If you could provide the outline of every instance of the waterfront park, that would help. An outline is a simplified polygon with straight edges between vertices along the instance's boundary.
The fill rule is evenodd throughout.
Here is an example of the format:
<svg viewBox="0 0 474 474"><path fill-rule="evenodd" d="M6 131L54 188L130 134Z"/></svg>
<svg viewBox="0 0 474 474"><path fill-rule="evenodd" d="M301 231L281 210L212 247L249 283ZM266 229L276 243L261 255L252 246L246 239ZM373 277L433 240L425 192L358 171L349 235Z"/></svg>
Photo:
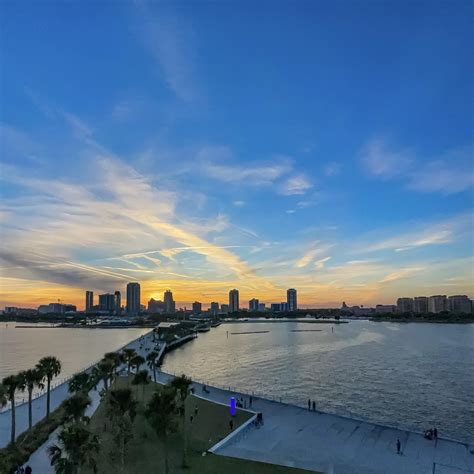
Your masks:
<svg viewBox="0 0 474 474"><path fill-rule="evenodd" d="M116 352L108 353L97 363L60 384L54 384L61 371L61 362L53 357L45 357L30 371L7 377L1 382L0 401L4 409L0 413L0 472L7 474L19 472L76 474L161 472L166 473L194 472L199 473L277 473L322 472L342 474L358 472L372 474L425 473L427 474L474 472L473 447L467 444L440 438L434 442L426 440L421 433L410 432L270 400L223 387L212 386L189 378L185 375L166 373L160 370L160 365L167 352L195 338L195 334L180 334L180 338L158 339L152 330ZM15 407L15 396L22 392L28 395L28 401ZM34 396L38 389L43 389L43 394ZM400 452L395 448L400 440Z"/></svg>

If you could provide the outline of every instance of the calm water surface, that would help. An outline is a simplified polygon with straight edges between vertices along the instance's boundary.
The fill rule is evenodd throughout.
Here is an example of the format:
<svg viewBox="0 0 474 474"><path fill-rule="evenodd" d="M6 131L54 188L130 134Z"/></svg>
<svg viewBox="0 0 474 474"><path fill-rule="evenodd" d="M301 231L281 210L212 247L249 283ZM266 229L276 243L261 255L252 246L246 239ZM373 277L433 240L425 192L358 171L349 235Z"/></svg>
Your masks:
<svg viewBox="0 0 474 474"><path fill-rule="evenodd" d="M336 325L331 332L331 325L322 325L299 323L250 323L224 324L208 333L200 334L198 339L185 345L166 356L163 366L164 371L186 374L212 384L235 387L249 393L258 392L305 406L309 398L316 400L317 407L322 410L421 432L428 427L437 426L442 436L474 443L474 325L411 324L377 323L366 321L352 321L348 324ZM230 332L258 331L269 330L267 334L232 335ZM292 332L291 329L321 329L321 332Z"/></svg>
<svg viewBox="0 0 474 474"><path fill-rule="evenodd" d="M62 364L62 370L57 382L90 365L102 357L104 353L117 350L132 340L149 331L149 329L130 328L124 329L78 329L56 328L15 328L19 323L0 323L0 379L6 376L17 373L22 370L33 368L40 358L49 355L58 357ZM19 400L25 396L18 394Z"/></svg>

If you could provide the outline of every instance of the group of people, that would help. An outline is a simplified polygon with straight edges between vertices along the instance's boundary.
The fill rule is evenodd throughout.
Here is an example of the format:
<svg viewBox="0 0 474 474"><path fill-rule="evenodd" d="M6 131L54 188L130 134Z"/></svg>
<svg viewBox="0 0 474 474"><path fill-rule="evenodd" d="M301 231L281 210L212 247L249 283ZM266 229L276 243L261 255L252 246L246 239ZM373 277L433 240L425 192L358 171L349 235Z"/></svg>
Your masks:
<svg viewBox="0 0 474 474"><path fill-rule="evenodd" d="M431 428L426 431L425 430L424 436L426 439L433 440L437 440L438 436L438 431L436 427L435 428Z"/></svg>
<svg viewBox="0 0 474 474"><path fill-rule="evenodd" d="M236 404L237 407L240 408L247 408L247 401L242 397L239 399L237 399ZM253 399L251 395L248 400L248 406L249 408L253 406L252 405Z"/></svg>
<svg viewBox="0 0 474 474"><path fill-rule="evenodd" d="M308 399L308 410L311 411L316 411L316 404L314 400L312 402L311 399Z"/></svg>

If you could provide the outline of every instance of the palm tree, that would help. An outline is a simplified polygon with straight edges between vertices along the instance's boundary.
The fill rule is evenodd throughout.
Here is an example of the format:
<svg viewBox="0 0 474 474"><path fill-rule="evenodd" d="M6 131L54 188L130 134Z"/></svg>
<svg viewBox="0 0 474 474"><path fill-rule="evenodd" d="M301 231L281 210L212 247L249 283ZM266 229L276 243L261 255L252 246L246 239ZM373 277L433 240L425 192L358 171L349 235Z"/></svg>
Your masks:
<svg viewBox="0 0 474 474"><path fill-rule="evenodd" d="M58 436L58 444L54 444L48 447L48 453L51 463L57 474L77 474L82 466L87 467L92 469L95 474L97 470L96 456L99 451L99 441L97 436L92 434L84 424L80 423L73 423L65 426Z"/></svg>
<svg viewBox="0 0 474 474"><path fill-rule="evenodd" d="M131 364L135 369L137 374L141 368L139 367L145 363L145 359L140 355L136 355L132 358L131 362Z"/></svg>
<svg viewBox="0 0 474 474"><path fill-rule="evenodd" d="M142 385L142 402L144 402L144 397L145 385L149 384L150 380L150 378L147 370L143 370L137 373L132 381L132 385L136 385L137 387L137 392L138 390L138 385Z"/></svg>
<svg viewBox="0 0 474 474"><path fill-rule="evenodd" d="M183 467L186 467L187 441L185 426L186 412L186 400L190 392L190 387L193 381L184 374L180 376L173 379L169 384L175 391L178 396L180 402L178 407L178 411L181 417L182 421L183 443L183 452L182 463Z"/></svg>
<svg viewBox="0 0 474 474"><path fill-rule="evenodd" d="M104 359L111 360L113 364L115 373L116 375L118 369L124 361L124 358L122 354L118 352L109 352L104 355Z"/></svg>
<svg viewBox="0 0 474 474"><path fill-rule="evenodd" d="M33 391L35 387L42 389L44 388L43 379L42 375L38 369L28 369L28 370L20 372L19 376L20 380L20 385L19 390L23 391L27 390L28 394L28 413L29 429L33 428L32 427L32 397Z"/></svg>
<svg viewBox="0 0 474 474"><path fill-rule="evenodd" d="M137 402L134 400L131 389L126 388L124 389L115 389L111 390L107 399L107 411L108 415L116 429L118 443L120 447L120 460L121 472L124 472L125 466L125 458L126 446L132 437L132 427L137 411Z"/></svg>
<svg viewBox="0 0 474 474"><path fill-rule="evenodd" d="M166 387L154 393L153 397L148 404L145 413L148 421L156 433L158 437L163 444L164 448L165 474L169 474L168 455L168 437L177 430L174 421L174 415L176 411L175 391L169 387Z"/></svg>
<svg viewBox="0 0 474 474"><path fill-rule="evenodd" d="M67 418L72 420L78 423L83 416L86 408L91 404L91 400L89 396L83 393L77 393L64 401L63 404L65 412Z"/></svg>
<svg viewBox="0 0 474 474"><path fill-rule="evenodd" d="M51 381L53 377L58 376L61 371L61 362L56 357L52 356L48 356L41 359L36 366L36 367L47 381L47 409L46 416L48 419L50 412L50 391Z"/></svg>
<svg viewBox="0 0 474 474"><path fill-rule="evenodd" d="M108 359L103 359L98 363L97 367L99 371L100 376L104 383L104 387L106 391L108 388L108 381L109 379L112 375L114 368L114 366L112 360Z"/></svg>
<svg viewBox="0 0 474 474"><path fill-rule="evenodd" d="M137 355L135 349L129 348L125 348L122 353L126 362L127 362L127 375L130 375L131 364L131 360Z"/></svg>
<svg viewBox="0 0 474 474"><path fill-rule="evenodd" d="M156 375L157 362L158 352L156 351L152 351L147 355L146 359L148 367L153 370L153 379L155 383L157 382Z"/></svg>
<svg viewBox="0 0 474 474"><path fill-rule="evenodd" d="M88 391L90 386L91 379L90 375L85 372L81 372L74 375L72 379L70 380L68 390L71 393L76 393L82 391Z"/></svg>
<svg viewBox="0 0 474 474"><path fill-rule="evenodd" d="M18 375L10 375L12 376L5 377L2 381L2 385L4 386L8 400L11 402L11 443L13 444L15 441L15 430L16 426L15 411L15 394L20 385L21 381Z"/></svg>

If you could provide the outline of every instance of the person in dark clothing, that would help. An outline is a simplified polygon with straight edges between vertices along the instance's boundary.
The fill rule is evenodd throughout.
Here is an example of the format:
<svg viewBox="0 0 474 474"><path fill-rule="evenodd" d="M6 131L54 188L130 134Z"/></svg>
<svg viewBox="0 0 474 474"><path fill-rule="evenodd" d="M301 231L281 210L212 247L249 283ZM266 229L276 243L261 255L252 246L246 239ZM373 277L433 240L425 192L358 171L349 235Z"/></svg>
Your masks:
<svg viewBox="0 0 474 474"><path fill-rule="evenodd" d="M195 416L197 416L198 412L198 408L196 404L195 406L194 413Z"/></svg>
<svg viewBox="0 0 474 474"><path fill-rule="evenodd" d="M25 474L32 474L32 469L28 464L25 469Z"/></svg>
<svg viewBox="0 0 474 474"><path fill-rule="evenodd" d="M194 418L192 414L190 417L190 423L192 423Z"/></svg>
<svg viewBox="0 0 474 474"><path fill-rule="evenodd" d="M308 410L311 410L311 399L308 399Z"/></svg>
<svg viewBox="0 0 474 474"><path fill-rule="evenodd" d="M433 431L434 437L436 440L438 437L438 431L436 427L435 427Z"/></svg>
<svg viewBox="0 0 474 474"><path fill-rule="evenodd" d="M397 444L396 442L397 450L397 454L401 454L401 444L399 439L397 439Z"/></svg>
<svg viewBox="0 0 474 474"><path fill-rule="evenodd" d="M316 409L315 401L313 399L312 404L312 410L315 411Z"/></svg>
<svg viewBox="0 0 474 474"><path fill-rule="evenodd" d="M231 431L233 430L233 422L232 418L229 422L229 426Z"/></svg>
<svg viewBox="0 0 474 474"><path fill-rule="evenodd" d="M249 407L252 407L252 403L253 399L251 395L249 398Z"/></svg>

